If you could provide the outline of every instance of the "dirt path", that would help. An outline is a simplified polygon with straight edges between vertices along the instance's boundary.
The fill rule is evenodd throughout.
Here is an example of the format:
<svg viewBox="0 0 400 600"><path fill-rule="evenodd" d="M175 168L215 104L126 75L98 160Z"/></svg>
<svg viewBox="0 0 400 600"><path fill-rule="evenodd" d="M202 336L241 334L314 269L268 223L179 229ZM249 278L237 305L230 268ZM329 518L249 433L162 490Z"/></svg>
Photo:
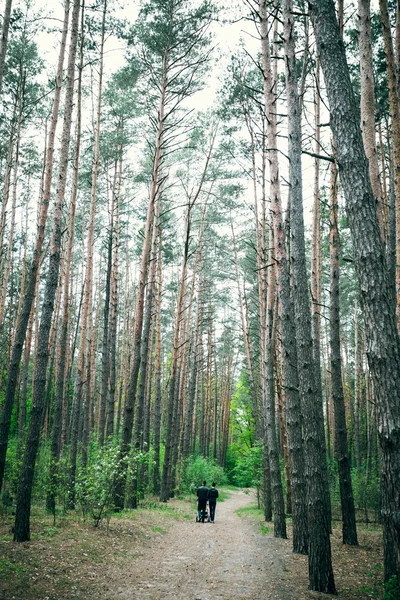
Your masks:
<svg viewBox="0 0 400 600"><path fill-rule="evenodd" d="M125 580L121 586L106 593L103 600L290 600L320 596L319 594L301 593L292 578L288 579L286 563L293 558L288 543L260 534L260 524L237 515L236 510L254 502L254 497L241 492L236 492L223 503L218 503L215 524L177 521L157 545L153 544L129 564Z"/></svg>
<svg viewBox="0 0 400 600"><path fill-rule="evenodd" d="M234 511L255 503L254 495L234 490L230 498L217 504L216 524L196 523L192 501L177 499L165 505L143 505L139 510L124 513L112 519L109 530L105 526L95 529L89 519L84 521L77 515L70 515L55 528L50 517L43 509L38 509L33 520L33 537L30 543L14 544L10 532L13 522L11 513L0 526L0 600L325 600L328 596L308 591L307 557L292 553L292 541L273 538L272 523L264 524L256 510L243 511L241 517ZM343 546L340 523L336 522L331 540L335 579L340 598L344 600L364 600L368 598L382 598L382 548L381 529L370 525L358 526L360 546ZM262 531L266 525L270 530L266 536Z"/></svg>

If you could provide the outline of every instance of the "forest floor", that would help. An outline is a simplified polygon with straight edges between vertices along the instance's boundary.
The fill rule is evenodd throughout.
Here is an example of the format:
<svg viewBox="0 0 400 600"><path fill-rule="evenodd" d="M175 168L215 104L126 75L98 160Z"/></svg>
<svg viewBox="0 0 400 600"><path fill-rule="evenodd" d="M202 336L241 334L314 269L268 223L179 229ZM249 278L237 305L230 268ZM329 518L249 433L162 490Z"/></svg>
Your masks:
<svg viewBox="0 0 400 600"><path fill-rule="evenodd" d="M273 600L290 600L327 599L326 595L307 591L307 557L292 554L289 528L289 540L274 539L273 525L264 522L261 512L257 510L253 493L246 490L224 492L225 500L217 504L215 524L195 522L195 500L171 500L168 505L150 504L112 519L108 527L96 528L77 517L63 519L54 527L49 517L37 509L33 514L32 542L15 545L10 532L12 515L1 519L0 532L0 600ZM340 528L338 523L332 535L333 562L339 598L350 600L381 598L382 563L381 534L376 526L359 526L359 547L342 546Z"/></svg>

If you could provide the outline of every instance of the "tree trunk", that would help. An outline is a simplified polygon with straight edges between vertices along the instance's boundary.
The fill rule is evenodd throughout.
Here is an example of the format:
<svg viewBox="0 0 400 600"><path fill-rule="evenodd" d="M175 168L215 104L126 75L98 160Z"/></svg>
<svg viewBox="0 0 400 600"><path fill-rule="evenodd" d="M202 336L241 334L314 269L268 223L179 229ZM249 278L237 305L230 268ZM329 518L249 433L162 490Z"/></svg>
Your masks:
<svg viewBox="0 0 400 600"><path fill-rule="evenodd" d="M160 452L161 430L161 406L162 402L161 391L161 311L162 289L162 263L161 240L160 237L157 271L157 303L156 326L155 355L154 374L155 372L154 391L154 409L153 432L154 464L153 479L153 491L155 495L160 494Z"/></svg>
<svg viewBox="0 0 400 600"><path fill-rule="evenodd" d="M62 35L57 69L56 84L51 121L48 137L46 156L44 184L42 193L36 240L29 271L21 316L15 335L8 371L7 384L0 421L0 490L3 479L12 411L17 384L21 357L36 286L44 238L44 233L47 217L50 198L53 166L54 142L59 110L62 81L62 76L68 25L70 2L66 0Z"/></svg>
<svg viewBox="0 0 400 600"><path fill-rule="evenodd" d="M19 482L14 532L14 541L20 542L30 540L30 510L32 489L36 458L39 445L45 397L45 392L47 369L49 354L49 338L53 315L55 298L59 280L62 234L62 212L65 194L73 103L75 61L79 22L80 0L74 0L72 15L72 19L65 99L64 119L58 173L57 188L53 218L53 227L51 239L49 269L47 277L38 338L38 352L34 378L35 384L25 451ZM51 187L51 179L49 185L49 191Z"/></svg>
<svg viewBox="0 0 400 600"><path fill-rule="evenodd" d="M190 226L191 209L193 205L189 201L186 217L183 259L179 292L179 296L177 306L175 328L173 340L169 394L167 410L167 423L164 459L161 483L160 501L167 502L170 497L171 491L171 472L173 469L172 458L173 460L173 450L175 441L174 434L177 428L177 424L178 410L176 405L179 387L179 344L182 322L184 314L184 303L186 287L187 268L187 264L189 252Z"/></svg>
<svg viewBox="0 0 400 600"><path fill-rule="evenodd" d="M341 41L332 0L311 1L311 14L330 107L331 125L337 145L338 159L353 243L355 264L359 285L364 316L368 363L372 376L379 419L379 432L382 451L382 469L387 501L385 514L395 547L397 578L400 576L400 391L400 346L395 313L391 297L386 266L376 213L375 199L372 192L367 161L363 146L356 104L348 70L343 42Z"/></svg>
<svg viewBox="0 0 400 600"><path fill-rule="evenodd" d="M100 48L99 59L100 57L99 72L98 96L94 137L93 158L91 188L90 210L87 237L87 251L86 269L80 331L80 339L75 380L71 424L70 471L69 506L72 510L75 505L75 482L78 440L79 436L79 422L82 417L82 401L85 366L85 351L89 353L90 349L87 342L89 313L91 309L92 302L93 268L94 226L96 208L97 184L100 155L100 137L103 69L105 34L105 24L107 9L107 0L104 0L102 19ZM86 358L86 365L89 363ZM86 403L90 399L86 398Z"/></svg>
<svg viewBox="0 0 400 600"><path fill-rule="evenodd" d="M122 167L123 163L122 156L122 148L120 148L121 154L119 162L119 171L118 186L115 195L115 204L114 208L115 212L114 240L112 264L111 291L110 337L110 384L107 413L106 426L106 436L108 440L114 434L115 395L116 385L116 355L118 308L118 281L119 259L119 244L120 242L119 231L120 196L122 177Z"/></svg>
<svg viewBox="0 0 400 600"><path fill-rule="evenodd" d="M154 208L161 181L161 175L160 171L162 163L164 131L165 123L165 106L167 86L168 63L169 57L167 48L162 59L162 77L160 85L160 97L155 145L152 180L149 203L146 220L144 242L142 252L137 302L135 314L135 324L132 365L129 385L125 402L122 437L119 455L120 461L126 456L130 448L133 424L133 414L136 397L139 372L141 360L141 343L143 319L145 284L146 286ZM126 478L126 469L121 462L114 493L114 504L118 509L122 509L124 505Z"/></svg>
<svg viewBox="0 0 400 600"><path fill-rule="evenodd" d="M0 41L0 93L2 89L2 83L3 79L4 69L7 47L9 29L11 13L12 5L12 0L6 0L5 8L4 12L2 29Z"/></svg>
<svg viewBox="0 0 400 600"><path fill-rule="evenodd" d="M265 341L266 345L265 352L265 376L266 380L264 388L264 414L265 444L268 449L269 468L271 481L273 503L274 525L274 536L286 539L286 520L280 468L278 446L276 434L275 413L275 396L274 363L276 323L277 316L275 308L276 301L275 300L275 268L273 263L269 265L268 282L268 294L267 309L266 332Z"/></svg>
<svg viewBox="0 0 400 600"><path fill-rule="evenodd" d="M339 267L339 256L340 248L338 224L338 204L337 171L336 163L332 163L331 168L330 213L330 328L331 358L330 362L331 368L332 394L334 413L335 455L338 466L342 516L342 528L343 544L358 545L355 512L351 476L351 467L349 458L347 437L346 420L342 375L340 332L339 278L340 274Z"/></svg>
<svg viewBox="0 0 400 600"><path fill-rule="evenodd" d="M293 551L297 553L306 554L308 547L308 534L304 455L302 431L302 418L300 404L299 387L297 367L297 353L294 320L294 311L290 288L289 270L286 252L285 230L282 215L280 181L277 147L277 137L276 100L275 83L272 77L265 0L260 1L260 17L262 52L262 63L264 78L264 91L265 111L268 117L267 129L270 169L270 187L271 205L274 233L274 250L278 273L279 295L281 306L281 328L284 364L284 375L286 390L286 419L290 458L292 490L293 546Z"/></svg>
<svg viewBox="0 0 400 600"><path fill-rule="evenodd" d="M319 180L320 170L319 159L316 157L314 165L314 192L313 215L313 228L311 264L311 294L312 302L311 306L312 314L312 332L313 354L315 365L315 374L318 396L322 398L321 357L321 317L320 313L321 309L321 233L320 220L321 222L320 208L320 184ZM320 154L320 71L319 62L317 58L316 63L315 118L315 153ZM328 444L328 453L329 451L329 442Z"/></svg>
<svg viewBox="0 0 400 600"><path fill-rule="evenodd" d="M83 51L84 34L83 30L84 18L84 2L82 3L81 22L80 58L77 92L77 114L76 139L74 152L73 175L69 220L68 241L65 262L62 320L56 371L56 398L54 410L52 436L50 452L49 479L49 489L46 499L46 508L54 514L55 510L58 464L60 457L61 449L64 394L66 374L67 340L69 327L70 291L71 267L74 238L76 207L78 184L81 137L81 111L82 89Z"/></svg>
<svg viewBox="0 0 400 600"><path fill-rule="evenodd" d="M335 593L335 588L331 558L330 535L330 505L328 501L329 493L322 401L315 379L315 366L312 350L311 317L305 255L302 185L301 152L301 120L297 84L293 12L293 0L283 0L284 37L285 43L285 70L288 116L288 135L289 179L291 202L291 257L293 277L293 291L296 325L296 335L300 397L302 405L308 492L309 559L309 579L310 589L327 593Z"/></svg>
<svg viewBox="0 0 400 600"><path fill-rule="evenodd" d="M392 128L393 157L394 161L394 184L396 227L396 300L397 326L400 330L400 117L399 94L399 83L396 76L396 69L388 8L388 4L387 0L379 0L380 13L387 70L390 113Z"/></svg>
<svg viewBox="0 0 400 600"><path fill-rule="evenodd" d="M153 287L156 271L156 264L160 203L161 196L159 193L155 205L154 222L153 227L149 277L147 282L146 305L141 338L141 359L140 378L135 409L135 419L133 437L133 450L131 470L131 481L126 504L128 508L137 508L139 487L139 480L140 469L138 464L139 454L143 448L143 444L145 396L147 378L151 376L148 370L148 357L152 349L152 338L150 335L153 310Z"/></svg>
<svg viewBox="0 0 400 600"><path fill-rule="evenodd" d="M375 98L373 64L371 36L371 23L370 8L371 0L358 0L359 26L360 75L360 80L361 88L360 93L361 127L365 151L368 160L371 183L373 193L376 200L376 206L378 219L382 241L385 242L384 214L383 210L381 192L378 157L376 145L375 118Z"/></svg>

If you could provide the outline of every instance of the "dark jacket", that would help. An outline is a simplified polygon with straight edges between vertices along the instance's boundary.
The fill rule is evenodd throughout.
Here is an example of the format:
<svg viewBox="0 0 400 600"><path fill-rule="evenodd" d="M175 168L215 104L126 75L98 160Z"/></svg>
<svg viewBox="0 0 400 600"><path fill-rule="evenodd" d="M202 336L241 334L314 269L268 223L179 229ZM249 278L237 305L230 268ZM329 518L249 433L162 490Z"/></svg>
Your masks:
<svg viewBox="0 0 400 600"><path fill-rule="evenodd" d="M208 496L209 490L210 489L205 486L200 486L197 490L197 496L199 501L203 500L207 500Z"/></svg>
<svg viewBox="0 0 400 600"><path fill-rule="evenodd" d="M216 501L219 495L218 492L219 491L215 488L213 487L209 489L208 494L208 499L210 503L216 503Z"/></svg>

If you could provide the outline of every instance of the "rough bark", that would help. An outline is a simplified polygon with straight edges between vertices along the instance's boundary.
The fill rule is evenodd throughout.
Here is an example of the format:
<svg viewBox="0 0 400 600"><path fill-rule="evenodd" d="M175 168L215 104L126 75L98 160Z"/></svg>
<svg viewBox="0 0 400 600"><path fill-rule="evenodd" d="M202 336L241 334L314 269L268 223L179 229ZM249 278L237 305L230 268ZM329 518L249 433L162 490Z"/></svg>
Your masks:
<svg viewBox="0 0 400 600"><path fill-rule="evenodd" d="M162 288L162 257L161 250L159 249L157 273L157 305L156 324L155 355L154 374L155 372L154 391L154 404L153 437L154 459L153 484L154 494L159 494L160 490L160 452L161 430L161 406L162 402L161 391L161 310Z"/></svg>
<svg viewBox="0 0 400 600"><path fill-rule="evenodd" d="M76 137L74 153L73 174L72 188L70 206L68 238L65 260L62 319L59 345L58 350L56 374L56 398L54 410L52 436L50 452L49 479L49 489L46 499L46 508L54 514L55 508L58 462L60 457L61 449L64 395L66 373L67 341L69 328L70 306L70 287L72 254L73 250L78 183L81 137L81 117L82 81L83 59L83 47L84 37L83 32L84 4L82 2L81 23L80 58L77 91L77 114Z"/></svg>
<svg viewBox="0 0 400 600"><path fill-rule="evenodd" d="M59 271L61 255L62 233L62 212L65 194L73 105L75 62L79 23L80 0L74 0L73 7L65 100L64 117L55 203L53 217L53 226L50 247L49 269L47 276L38 337L38 349L36 366L34 376L35 385L32 400L29 426L23 463L21 469L18 491L14 531L14 541L20 542L30 540L30 514L31 498L36 458L39 445L45 398L45 391L48 361L49 357L49 339L53 316L56 293L59 281Z"/></svg>
<svg viewBox="0 0 400 600"><path fill-rule="evenodd" d="M268 117L267 125L270 171L270 187L271 205L274 234L274 248L281 307L281 314L280 318L283 350L284 375L286 390L286 420L288 435L292 488L293 546L293 552L307 554L308 545L308 534L304 455L302 431L302 424L297 367L297 353L295 332L293 300L291 295L288 262L286 252L285 230L282 215L280 181L277 145L276 95L274 82L272 77L268 35L268 25L266 15L266 6L264 0L260 4L260 22L262 41L262 61L264 80L264 88L265 110Z"/></svg>
<svg viewBox="0 0 400 600"><path fill-rule="evenodd" d="M268 449L269 470L270 472L273 504L274 526L274 536L286 539L286 519L280 468L279 459L278 443L276 433L275 413L276 415L275 398L274 361L275 345L276 323L277 315L274 309L277 304L275 301L276 296L275 291L275 268L273 263L269 266L268 279L268 289L266 331L265 342L265 365L264 370L266 379L264 389L264 420L265 444Z"/></svg>
<svg viewBox="0 0 400 600"><path fill-rule="evenodd" d="M330 105L331 125L337 145L339 171L346 199L346 208L352 236L355 263L364 317L368 362L372 377L379 420L379 434L382 451L382 469L387 498L385 514L394 540L398 578L400 574L400 399L400 345L395 314L391 297L386 264L377 219L375 202L370 183L368 165L363 146L356 102L351 84L344 48L338 29L332 0L319 0L319 2L310 2L312 20Z"/></svg>
<svg viewBox="0 0 400 600"><path fill-rule="evenodd" d="M55 135L58 119L62 82L62 77L68 26L70 2L66 0L65 6L63 27L57 68L56 83L51 120L48 136L46 154L45 171L36 239L33 255L29 269L26 288L21 315L16 332L9 363L7 384L4 399L0 421L0 490L2 485L13 404L18 381L19 367L36 285L40 263L50 198L53 167L54 145Z"/></svg>
<svg viewBox="0 0 400 600"><path fill-rule="evenodd" d="M351 467L348 450L346 420L342 373L340 330L339 276L340 278L339 263L340 243L338 225L338 203L337 170L336 163L331 164L330 214L330 338L331 354L330 358L332 390L332 395L334 414L335 456L338 466L342 516L342 535L344 544L353 545L358 545L354 502L351 477Z"/></svg>
<svg viewBox="0 0 400 600"><path fill-rule="evenodd" d="M331 559L329 505L328 498L329 492L326 459L326 453L322 401L315 379L315 365L312 350L311 316L306 265L304 232L301 155L301 119L297 84L294 31L293 6L292 0L283 0L284 37L285 49L285 72L288 114L288 135L289 181L291 201L291 259L293 278L293 291L296 325L296 339L298 359L299 386L302 406L308 492L309 562L309 581L310 589L335 594L335 586Z"/></svg>
<svg viewBox="0 0 400 600"><path fill-rule="evenodd" d="M359 26L360 77L360 82L361 88L360 93L361 127L365 151L368 160L371 183L373 193L376 200L376 207L382 240L385 241L384 216L382 202L378 157L376 143L375 118L375 98L373 64L372 53L370 8L371 0L358 0Z"/></svg>
<svg viewBox="0 0 400 600"><path fill-rule="evenodd" d="M392 135L394 170L394 189L395 199L396 231L396 300L397 322L398 330L400 327L399 323L400 317L400 117L399 94L399 83L396 76L396 69L387 0L379 0L383 39L386 58L391 124L392 124Z"/></svg>

